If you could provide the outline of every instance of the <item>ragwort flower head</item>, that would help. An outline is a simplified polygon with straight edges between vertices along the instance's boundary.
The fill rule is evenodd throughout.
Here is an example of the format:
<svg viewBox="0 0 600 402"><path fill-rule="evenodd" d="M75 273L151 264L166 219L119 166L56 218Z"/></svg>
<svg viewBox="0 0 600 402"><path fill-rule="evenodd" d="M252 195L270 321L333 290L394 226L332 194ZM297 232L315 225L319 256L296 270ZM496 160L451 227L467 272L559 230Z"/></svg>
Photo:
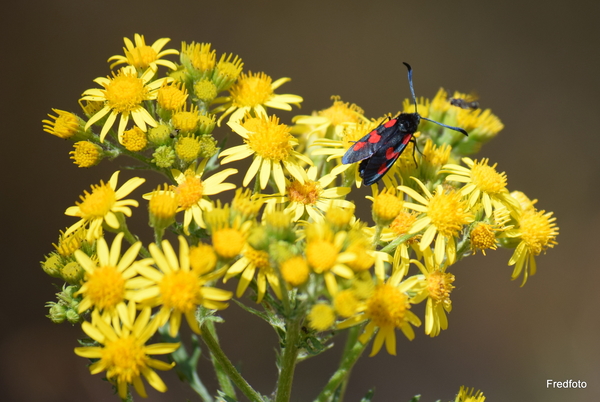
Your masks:
<svg viewBox="0 0 600 402"><path fill-rule="evenodd" d="M162 250L154 243L149 246L149 250L158 269L149 266L139 267L138 272L149 281L150 285L144 289L137 292L134 298L137 302L151 306L162 306L156 317L160 326L169 321L169 334L173 337L178 333L181 323L182 314L186 317L189 326L195 333L201 333L195 314L199 305L211 309L223 309L227 307L226 301L231 298L232 293L221 289L205 286L209 280L214 279L211 275L202 277L196 271L191 269L190 260L190 252L188 244L183 236L179 236L179 255L177 255L168 240L161 241Z"/></svg>
<svg viewBox="0 0 600 402"><path fill-rule="evenodd" d="M473 222L473 213L469 211L468 203L459 192L451 190L447 192L440 184L433 195L420 180L413 178L423 191L424 196L407 186L399 186L398 189L408 195L420 204L404 202L406 208L414 210L423 214L414 224L409 233L417 233L425 229L419 245L421 251L425 250L435 240L435 262L440 265L446 255L448 265L454 263L456 256L456 243L455 239L466 224Z"/></svg>
<svg viewBox="0 0 600 402"><path fill-rule="evenodd" d="M144 70L150 67L156 68L157 65L162 65L174 70L178 67L171 61L161 59L167 55L177 55L180 53L174 49L161 50L171 40L168 38L162 38L156 41L150 46L146 45L145 40L143 35L135 34L134 39L135 45L131 40L126 37L123 38L125 43L125 48L123 48L125 56L119 55L111 56L108 61L116 61L110 65L111 69L117 65L122 64L129 64L137 69Z"/></svg>
<svg viewBox="0 0 600 402"><path fill-rule="evenodd" d="M304 115L295 116L292 121L298 125L310 127L306 133L307 137L316 134L322 138L326 136L330 138L340 138L347 127L358 124L361 121L367 121L363 114L363 109L356 105L341 101L340 96L332 96L333 105L326 109L317 112L310 116ZM330 128L333 132L333 135L328 135Z"/></svg>
<svg viewBox="0 0 600 402"><path fill-rule="evenodd" d="M221 161L224 164L243 159L250 156L255 157L243 180L243 186L247 187L250 181L258 174L261 189L265 189L272 174L275 182L280 193L285 193L286 185L283 167L297 180L304 184L306 176L304 169L300 166L302 162L312 165L311 159L293 149L298 142L290 133L290 128L284 124L279 124L279 119L275 116L268 117L261 116L259 117L247 117L242 124L230 122L227 124L244 139L245 144L228 148L219 154L225 158Z"/></svg>
<svg viewBox="0 0 600 402"><path fill-rule="evenodd" d="M144 264L140 262L134 263L141 248L141 242L134 243L121 257L121 247L123 231L115 237L110 250L104 238L100 238L97 242L96 261L79 249L74 254L78 262L85 270L84 282L77 294L84 296L77 309L80 314L92 308L102 313L102 318L114 322L120 321L124 326L131 328L132 323L129 319L125 302L133 297L133 290L136 285L132 279L136 274L137 267Z"/></svg>
<svg viewBox="0 0 600 402"><path fill-rule="evenodd" d="M154 370L170 370L176 363L168 363L149 357L153 355L171 354L180 347L180 343L163 343L148 345L146 343L158 329L157 319L150 320L151 311L149 307L143 309L136 318L136 306L132 302L125 310L127 321L133 324L129 326L122 326L117 322L112 326L106 323L99 315L97 311L92 312L92 322L83 322L82 328L86 334L102 346L77 347L74 352L78 355L96 361L88 367L92 375L105 371L107 379L116 385L120 399L126 400L128 392L128 386L132 384L140 396L147 397L144 385L142 381L142 375L154 389L164 393L168 388Z"/></svg>
<svg viewBox="0 0 600 402"><path fill-rule="evenodd" d="M130 199L122 199L146 181L142 178L136 177L129 180L117 190L117 182L120 171L116 171L111 177L108 183L101 182L99 185L92 186L92 193L85 192L85 195L80 197L81 201L75 206L70 207L65 211L65 215L80 217L81 219L67 230L66 234L70 234L84 225L89 224L87 236L87 240L91 241L98 238L102 235L102 224L104 223L111 228L118 229L120 225L118 214L122 214L127 216L131 216L131 210L129 206L139 206L138 201Z"/></svg>
<svg viewBox="0 0 600 402"><path fill-rule="evenodd" d="M143 101L156 99L158 89L166 82L172 80L171 78L163 78L152 81L156 71L156 67L151 66L139 77L136 69L132 66L125 66L111 77L100 77L93 80L104 88L102 89L89 89L85 91L80 101L88 101L103 102L103 107L89 119L85 127L86 131L92 125L108 115L100 134L102 142L120 114L121 116L117 131L120 142L123 133L131 117L138 127L145 132L148 125L155 127L159 124L143 106Z"/></svg>

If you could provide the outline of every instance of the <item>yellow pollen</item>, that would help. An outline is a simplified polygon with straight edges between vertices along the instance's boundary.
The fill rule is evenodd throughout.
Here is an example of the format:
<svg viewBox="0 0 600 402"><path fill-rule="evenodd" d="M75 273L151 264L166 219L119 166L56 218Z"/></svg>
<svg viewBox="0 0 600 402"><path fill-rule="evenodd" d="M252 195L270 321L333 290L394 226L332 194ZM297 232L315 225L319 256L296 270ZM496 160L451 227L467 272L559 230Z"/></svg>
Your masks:
<svg viewBox="0 0 600 402"><path fill-rule="evenodd" d="M446 164L448 161L450 154L452 148L448 144L444 144L439 147L435 145L431 139L427 139L425 146L423 150L423 159L433 166L438 166L440 167Z"/></svg>
<svg viewBox="0 0 600 402"><path fill-rule="evenodd" d="M216 51L211 49L211 43L197 43L193 42L189 45L183 43L182 49L182 53L186 54L189 58L194 68L201 71L209 71L213 69L215 65L216 61Z"/></svg>
<svg viewBox="0 0 600 402"><path fill-rule="evenodd" d="M116 201L116 195L114 190L107 184L106 184L101 181L100 185L92 185L92 192L91 194L85 191L85 196L81 196L82 202L77 204L82 214L82 218L87 219L103 217L111 210Z"/></svg>
<svg viewBox="0 0 600 402"><path fill-rule="evenodd" d="M201 179L192 174L187 174L185 180L181 183L174 189L176 196L177 201L179 206L185 210L186 210L197 204L202 199L204 187Z"/></svg>
<svg viewBox="0 0 600 402"><path fill-rule="evenodd" d="M213 246L217 254L221 257L226 259L230 259L240 254L245 243L245 237L239 230L232 228L223 228L216 231L212 236Z"/></svg>
<svg viewBox="0 0 600 402"><path fill-rule="evenodd" d="M188 97L187 91L181 82L177 82L170 85L163 85L157 92L157 101L161 108L170 111L174 111L179 109L183 107Z"/></svg>
<svg viewBox="0 0 600 402"><path fill-rule="evenodd" d="M79 141L74 144L74 150L70 152L71 158L77 166L85 168L89 167L94 166L100 162L102 158L102 148L97 145L87 141Z"/></svg>
<svg viewBox="0 0 600 402"><path fill-rule="evenodd" d="M559 233L559 229L555 223L556 218L552 217L552 212L546 213L544 210L540 211L533 209L522 211L520 222L519 222L522 234L521 238L525 243L529 251L532 255L536 256L547 249L553 247L558 243L554 240Z"/></svg>
<svg viewBox="0 0 600 402"><path fill-rule="evenodd" d="M496 164L492 166L487 165L489 159L485 158L480 162L476 161L471 169L471 177L473 182L480 190L490 194L495 194L503 190L506 186L507 177L505 173L499 173L495 170Z"/></svg>
<svg viewBox="0 0 600 402"><path fill-rule="evenodd" d="M238 80L229 90L232 98L235 105L240 106L246 106L253 107L264 104L266 102L272 97L273 91L271 87L272 79L263 72L254 74L249 71L248 75L242 73Z"/></svg>
<svg viewBox="0 0 600 402"><path fill-rule="evenodd" d="M143 150L148 144L148 140L145 132L140 129L139 127L135 126L131 130L127 130L123 132L123 136L121 142L124 147L128 150L134 152L138 152Z"/></svg>
<svg viewBox="0 0 600 402"><path fill-rule="evenodd" d="M58 116L47 115L55 121L46 120L42 120L42 123L45 123L43 130L60 138L67 139L71 137L77 133L79 126L79 119L72 113L56 109L52 109Z"/></svg>
<svg viewBox="0 0 600 402"><path fill-rule="evenodd" d="M339 315L345 318L350 317L355 314L359 306L359 301L352 290L344 290L335 295L334 301L334 305L335 309Z"/></svg>
<svg viewBox="0 0 600 402"><path fill-rule="evenodd" d="M316 181L308 180L303 184L296 180L295 180L286 188L290 201L299 203L307 205L315 205L319 199L320 193L322 192L320 184Z"/></svg>
<svg viewBox="0 0 600 402"><path fill-rule="evenodd" d="M279 124L279 119L274 115L269 118L249 118L241 125L249 131L249 138L244 140L252 150L258 155L265 159L275 162L280 162L288 159L293 150L292 141L294 139L290 132L290 127L284 124Z"/></svg>
<svg viewBox="0 0 600 402"><path fill-rule="evenodd" d="M295 256L287 260L281 264L280 269L283 279L292 286L299 286L307 281L310 273L309 268L307 262L303 257L299 256Z"/></svg>
<svg viewBox="0 0 600 402"><path fill-rule="evenodd" d="M175 151L178 158L187 163L191 163L197 158L199 154L201 149L201 145L199 139L191 134L190 136L180 137L179 138L175 146Z"/></svg>
<svg viewBox="0 0 600 402"><path fill-rule="evenodd" d="M217 94L217 88L211 80L207 79L203 79L195 83L193 88L194 90L194 95L200 100L206 102L210 102L216 98Z"/></svg>
<svg viewBox="0 0 600 402"><path fill-rule="evenodd" d="M119 113L128 113L138 108L142 102L148 98L148 91L142 79L138 78L136 73L125 72L122 68L115 77L112 78L103 91L109 107L113 110Z"/></svg>
<svg viewBox="0 0 600 402"><path fill-rule="evenodd" d="M427 213L438 232L444 236L449 237L457 236L463 226L472 220L472 214L467 211L468 204L462 200L460 193L453 191L446 193L439 191L430 199Z"/></svg>
<svg viewBox="0 0 600 402"><path fill-rule="evenodd" d="M494 227L492 225L484 223L480 223L470 232L471 247L474 253L478 250L482 251L485 256L485 249L491 249L495 250L497 247Z"/></svg>
<svg viewBox="0 0 600 402"><path fill-rule="evenodd" d="M134 379L139 378L142 371L146 366L147 357L145 351L144 345L132 335L124 338L119 338L114 341L107 342L104 348L101 349L102 360L107 368L107 378L111 378L116 377L118 382L127 383L132 383Z"/></svg>
<svg viewBox="0 0 600 402"><path fill-rule="evenodd" d="M198 127L200 119L197 106L191 106L189 111L186 111L185 104L182 108L172 115L171 121L174 128L179 130L183 133L188 133L196 131Z"/></svg>
<svg viewBox="0 0 600 402"><path fill-rule="evenodd" d="M390 227L398 237L399 236L407 234L417 218L415 214L405 211L401 211L396 217L390 225Z"/></svg>
<svg viewBox="0 0 600 402"><path fill-rule="evenodd" d="M262 270L271 270L271 267L269 263L269 255L266 251L256 250L250 247L248 247L244 252L244 256L249 260L251 264Z"/></svg>
<svg viewBox="0 0 600 402"><path fill-rule="evenodd" d="M150 46L144 45L142 46L137 46L130 51L125 52L129 63L137 68L144 69L148 67L151 63L156 61L158 56L155 50Z"/></svg>
<svg viewBox="0 0 600 402"><path fill-rule="evenodd" d="M331 96L334 101L332 106L317 113L320 115L328 118L332 125L339 125L345 123L358 123L360 119L360 115L364 113L363 109L354 104L350 104L347 102L342 102L339 96Z"/></svg>
<svg viewBox="0 0 600 402"><path fill-rule="evenodd" d="M454 275L448 273L444 273L440 271L435 271L427 275L427 288L429 292L429 296L437 303L443 303L448 304L451 291L454 289L453 283L455 279Z"/></svg>
<svg viewBox="0 0 600 402"><path fill-rule="evenodd" d="M100 310L115 308L118 304L124 300L125 290L125 280L122 275L115 266L108 265L95 269L93 273L88 273L86 282L87 286L87 290L85 296L90 298L94 306Z"/></svg>
<svg viewBox="0 0 600 402"><path fill-rule="evenodd" d="M410 307L407 296L396 288L388 284L384 284L376 286L372 296L367 301L367 306L366 313L374 324L381 328L400 327L406 322L406 312Z"/></svg>
<svg viewBox="0 0 600 402"><path fill-rule="evenodd" d="M308 315L309 325L312 329L319 331L325 331L333 325L335 321L335 314L334 309L330 305L322 303L314 305Z"/></svg>
<svg viewBox="0 0 600 402"><path fill-rule="evenodd" d="M335 265L338 255L338 251L332 243L326 240L313 240L308 243L306 247L306 256L309 264L316 273L322 273L331 269Z"/></svg>
<svg viewBox="0 0 600 402"><path fill-rule="evenodd" d="M199 292L201 285L197 274L193 271L187 271L177 270L165 275L159 285L161 295L164 307L171 309L171 308L184 313L188 313L194 310L201 301L201 296Z"/></svg>
<svg viewBox="0 0 600 402"><path fill-rule="evenodd" d="M199 275L203 275L208 273L212 271L215 267L217 262L217 256L212 246L203 243L199 243L198 245L190 248L190 263L191 267L194 272Z"/></svg>
<svg viewBox="0 0 600 402"><path fill-rule="evenodd" d="M385 189L375 197L373 203L373 215L379 219L383 221L390 221L396 218L401 211L403 206L403 202L400 198Z"/></svg>

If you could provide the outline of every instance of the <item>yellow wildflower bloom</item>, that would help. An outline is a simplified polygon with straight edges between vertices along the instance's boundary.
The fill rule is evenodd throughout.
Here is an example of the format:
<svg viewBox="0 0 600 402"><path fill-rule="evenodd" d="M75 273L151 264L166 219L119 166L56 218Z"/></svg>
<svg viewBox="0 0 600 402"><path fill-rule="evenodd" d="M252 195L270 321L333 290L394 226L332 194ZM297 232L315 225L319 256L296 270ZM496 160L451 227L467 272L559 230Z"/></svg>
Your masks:
<svg viewBox="0 0 600 402"><path fill-rule="evenodd" d="M318 303L313 305L307 317L309 327L317 331L324 331L332 327L335 322L335 313L334 309L330 305L323 303Z"/></svg>
<svg viewBox="0 0 600 402"><path fill-rule="evenodd" d="M173 80L169 78L163 78L152 81L156 72L156 67L151 66L139 77L134 66L127 66L120 69L112 78L99 77L93 80L104 88L102 89L87 89L80 100L103 102L103 108L93 115L85 125L85 130L108 114L108 116L99 135L102 142L116 120L117 116L121 115L118 132L119 143L131 116L139 128L146 133L147 124L155 128L158 124L143 105L143 101L156 99L158 89L167 81Z"/></svg>
<svg viewBox="0 0 600 402"><path fill-rule="evenodd" d="M98 164L102 159L104 155L103 150L100 146L96 144L89 141L79 141L73 144L74 150L70 152L71 158L77 166L85 168L94 166Z"/></svg>
<svg viewBox="0 0 600 402"><path fill-rule="evenodd" d="M161 50L171 40L168 38L162 38L157 40L150 46L146 45L144 36L136 33L134 39L135 44L128 38L124 36L125 48L123 48L125 56L119 55L111 56L108 61L116 61L110 65L111 69L117 65L122 64L128 64L138 69L144 70L150 67L156 68L157 65L162 65L174 70L178 67L172 62L168 60L162 60L161 58L167 55L177 55L180 53L174 49Z"/></svg>
<svg viewBox="0 0 600 402"><path fill-rule="evenodd" d="M168 239L161 242L162 250L154 243L150 244L149 250L158 269L148 266L138 267L138 273L148 280L149 286L137 292L133 298L136 302L151 306L162 306L156 317L159 327L169 321L169 334L173 337L178 333L181 323L182 315L185 315L188 324L195 333L200 333L200 328L195 316L196 310L199 305L211 309L223 309L227 307L227 302L233 294L228 291L212 287L204 286L209 280L214 279L211 275L204 277L199 276L197 272L191 269L190 260L190 251L187 241L183 236L179 236L179 257L175 252Z"/></svg>
<svg viewBox="0 0 600 402"><path fill-rule="evenodd" d="M70 207L65 211L65 215L80 217L81 220L72 225L67 231L66 234L73 232L85 224L89 224L87 236L87 240L91 241L98 238L102 235L102 224L106 223L110 228L117 229L121 226L117 214L121 213L129 217L131 216L131 210L129 206L139 206L138 201L130 199L124 200L122 199L146 181L143 178L135 177L129 180L117 190L117 182L120 171L116 171L111 177L108 183L100 182L100 184L92 187L92 193L85 191L85 195L80 197L81 201L75 206Z"/></svg>
<svg viewBox="0 0 600 402"><path fill-rule="evenodd" d="M485 402L485 398L484 394L480 391L475 391L475 389L461 386L457 395L454 402Z"/></svg>
<svg viewBox="0 0 600 402"><path fill-rule="evenodd" d="M275 116L261 116L259 117L247 117L243 123L229 122L229 126L244 139L245 144L228 148L219 154L225 158L221 161L224 164L243 159L253 155L253 161L247 171L243 181L243 186L247 187L250 181L258 174L261 188L265 189L272 174L275 182L280 193L285 193L286 186L283 167L297 180L304 184L306 173L300 166L302 162L312 165L311 159L293 149L299 143L290 133L290 128L284 124L279 124L279 119Z"/></svg>
<svg viewBox="0 0 600 402"><path fill-rule="evenodd" d="M418 277L412 277L398 284L399 277L392 277L387 282L376 285L368 299L364 301L364 307L360 309L358 313L337 325L337 329L343 329L368 321L364 331L359 337L359 341L364 344L370 340L373 334L377 331L370 356L377 354L384 343L389 354L396 355L396 340L395 329L399 328L409 340L414 339L415 334L411 325L420 326L421 322L417 316L410 311L411 301L407 293L418 284Z"/></svg>
<svg viewBox="0 0 600 402"><path fill-rule="evenodd" d="M473 214L469 211L468 202L462 199L461 194L455 191L446 192L442 186L438 185L433 195L420 180L413 178L420 187L424 196L406 186L399 186L398 189L408 195L419 204L405 202L404 207L423 213L423 214L414 224L409 233L417 233L425 229L419 245L421 251L425 250L435 240L435 262L440 265L446 255L448 265L454 263L456 256L456 243L455 239L465 225L473 221Z"/></svg>
<svg viewBox="0 0 600 402"><path fill-rule="evenodd" d="M235 84L229 88L230 96L214 100L225 103L213 111L213 113L224 112L218 120L218 125L227 116L231 114L229 122L237 123L247 115L253 113L257 116L267 116L266 107L269 107L287 111L292 110L291 104L299 107L304 98L297 95L287 94L275 94L274 91L286 82L290 81L290 78L281 78L273 82L271 77L262 72L254 74L250 72L247 74L242 73Z"/></svg>
<svg viewBox="0 0 600 402"><path fill-rule="evenodd" d="M356 105L341 101L340 96L332 96L333 105L328 108L317 112L312 115L301 115L295 116L292 120L297 126L306 126L308 129L305 135L310 136L316 134L320 137L325 137L330 129L334 133L328 138L340 138L344 130L348 127L356 124L362 121L367 121L363 114L363 109Z"/></svg>
<svg viewBox="0 0 600 402"><path fill-rule="evenodd" d="M151 386L160 392L165 392L167 387L154 370L170 370L176 363L168 363L149 357L153 355L161 355L173 353L179 348L180 343L162 343L146 345L147 341L151 338L158 328L156 319L149 320L151 313L150 308L144 308L136 318L135 304L130 303L126 311L131 326L122 326L118 324L111 326L101 319L96 311L92 311L92 323L86 322L82 323L82 329L90 337L102 346L78 347L74 349L75 353L82 357L95 360L89 367L91 374L96 374L106 370L106 378L116 385L120 398L126 401L128 392L127 387L132 384L140 396L147 397L144 385L141 378L143 376Z"/></svg>
<svg viewBox="0 0 600 402"><path fill-rule="evenodd" d="M48 113L48 117L54 120L42 120L43 126L43 131L44 131L63 139L80 140L90 136L85 131L85 123L78 117L74 114L69 112L57 109L52 109L58 116L54 116Z"/></svg>
<svg viewBox="0 0 600 402"><path fill-rule="evenodd" d="M83 298L79 305L78 312L82 313L93 308L102 313L102 318L114 322L121 321L125 327L131 328L132 323L127 312L125 301L132 299L136 285L132 279L136 274L136 269L145 263L140 262L134 263L141 248L141 242L134 243L121 258L121 247L123 231L115 237L110 250L104 238L100 238L97 242L97 249L96 253L97 259L93 259L80 250L75 250L74 256L85 271L84 282L76 294L81 294Z"/></svg>

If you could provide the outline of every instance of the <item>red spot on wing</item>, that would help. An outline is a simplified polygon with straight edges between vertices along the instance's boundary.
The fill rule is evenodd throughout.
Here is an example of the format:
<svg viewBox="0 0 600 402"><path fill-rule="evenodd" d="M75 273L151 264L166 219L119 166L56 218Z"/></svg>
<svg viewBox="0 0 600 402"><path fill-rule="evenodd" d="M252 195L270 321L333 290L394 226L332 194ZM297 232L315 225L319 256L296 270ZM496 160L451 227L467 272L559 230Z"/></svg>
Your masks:
<svg viewBox="0 0 600 402"><path fill-rule="evenodd" d="M358 151L363 148L366 144L366 142L357 142L352 146L353 151Z"/></svg>
<svg viewBox="0 0 600 402"><path fill-rule="evenodd" d="M383 124L384 127L388 128L393 126L397 123L397 119L392 119Z"/></svg>
<svg viewBox="0 0 600 402"><path fill-rule="evenodd" d="M400 152L394 152L394 148L393 147L389 147L386 151L386 159L389 160L390 160L396 157L399 153Z"/></svg>
<svg viewBox="0 0 600 402"><path fill-rule="evenodd" d="M369 135L368 142L371 143L376 143L380 141L381 137L382 136L378 134L376 130L373 130Z"/></svg>
<svg viewBox="0 0 600 402"><path fill-rule="evenodd" d="M379 167L377 174L378 173L380 175L384 175L387 171L389 168L385 162Z"/></svg>
<svg viewBox="0 0 600 402"><path fill-rule="evenodd" d="M412 138L412 134L408 135L406 135L402 140L402 144L408 144Z"/></svg>

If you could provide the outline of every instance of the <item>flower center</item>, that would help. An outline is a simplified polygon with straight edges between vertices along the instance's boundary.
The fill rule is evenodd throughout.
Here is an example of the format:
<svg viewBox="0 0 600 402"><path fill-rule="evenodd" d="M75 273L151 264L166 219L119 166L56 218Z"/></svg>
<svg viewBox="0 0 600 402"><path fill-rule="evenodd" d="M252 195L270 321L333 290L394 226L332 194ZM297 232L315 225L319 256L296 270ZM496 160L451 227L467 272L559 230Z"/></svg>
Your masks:
<svg viewBox="0 0 600 402"><path fill-rule="evenodd" d="M497 249L496 242L495 232L493 226L485 223L479 223L470 233L471 246L473 250L482 250L486 254L484 250L489 249Z"/></svg>
<svg viewBox="0 0 600 402"><path fill-rule="evenodd" d="M90 298L94 306L100 310L109 309L116 307L116 305L124 300L125 290L125 280L122 275L115 266L107 265L95 269L93 273L88 273L86 296Z"/></svg>
<svg viewBox="0 0 600 402"><path fill-rule="evenodd" d="M537 211L533 209L528 210L524 210L521 215L520 224L522 235L522 239L532 255L538 255L543 251L549 247L553 247L556 243L555 238L558 234L558 229L554 222L557 219L551 217L552 213L545 213L545 211Z"/></svg>
<svg viewBox="0 0 600 402"><path fill-rule="evenodd" d="M375 197L373 205L373 215L379 219L383 221L390 221L396 218L399 214L403 206L403 202L400 198L393 194L383 191Z"/></svg>
<svg viewBox="0 0 600 402"><path fill-rule="evenodd" d="M117 76L110 81L105 88L105 97L110 108L119 113L128 113L138 108L143 101L148 98L148 91L142 79L138 78L136 73L128 72L120 70Z"/></svg>
<svg viewBox="0 0 600 402"><path fill-rule="evenodd" d="M387 284L383 284L376 287L372 296L368 299L366 313L374 324L381 328L400 327L406 322L406 313L410 306L406 295L398 290L397 288Z"/></svg>
<svg viewBox="0 0 600 402"><path fill-rule="evenodd" d="M188 313L194 310L196 305L200 303L200 295L199 291L201 286L199 282L197 274L193 271L184 271L178 270L165 275L161 281L159 286L163 301L163 305L168 309L172 308L183 313Z"/></svg>
<svg viewBox="0 0 600 402"><path fill-rule="evenodd" d="M279 124L279 120L276 116L272 116L268 119L262 118L249 118L242 124L249 132L249 138L244 140L252 150L258 155L265 159L276 162L280 162L288 159L293 149L292 144L293 137L290 133L290 129L287 125Z"/></svg>
<svg viewBox="0 0 600 402"><path fill-rule="evenodd" d="M358 299L352 290L344 290L335 295L334 301L334 306L339 315L345 318L350 317L355 314L359 306L359 301Z"/></svg>
<svg viewBox="0 0 600 402"><path fill-rule="evenodd" d="M188 95L184 87L182 88L183 83L179 82L171 85L165 85L160 88L157 92L157 101L160 106L165 110L174 111L180 108L184 105Z"/></svg>
<svg viewBox="0 0 600 402"><path fill-rule="evenodd" d="M101 161L102 153L101 154L102 149L98 146L88 141L79 141L74 144L74 150L70 152L71 158L77 166L82 167L89 167L93 166L97 164Z"/></svg>
<svg viewBox="0 0 600 402"><path fill-rule="evenodd" d="M304 184L294 179L287 188L288 196L290 201L299 203L307 205L315 205L319 198L321 192L320 184L316 181L306 180Z"/></svg>
<svg viewBox="0 0 600 402"><path fill-rule="evenodd" d="M148 142L146 133L136 126L135 125L132 129L123 131L123 136L121 140L122 145L128 150L134 152L138 152L143 150L147 146Z"/></svg>
<svg viewBox="0 0 600 402"><path fill-rule="evenodd" d="M365 113L362 109L356 105L341 101L339 96L335 96L331 98L333 98L334 102L332 106L326 109L319 112L319 115L323 116L329 119L332 125L339 125L345 123L358 123L359 119L359 115Z"/></svg>
<svg viewBox="0 0 600 402"><path fill-rule="evenodd" d="M240 106L245 106L254 107L265 103L271 98L273 91L271 87L272 79L263 72L254 74L249 71L248 75L242 74L236 83L229 90L235 105Z"/></svg>
<svg viewBox="0 0 600 402"><path fill-rule="evenodd" d="M236 229L232 228L223 228L216 231L212 236L213 246L218 255L226 259L230 259L238 255L241 251L245 243L245 239L242 233Z"/></svg>
<svg viewBox="0 0 600 402"><path fill-rule="evenodd" d="M303 257L299 256L295 256L287 260L281 264L280 269L281 273L283 277L286 282L293 286L298 286L304 283L308 279L310 271L306 261Z"/></svg>
<svg viewBox="0 0 600 402"><path fill-rule="evenodd" d="M87 219L103 217L110 211L116 201L116 195L114 190L107 184L101 182L101 184L92 186L92 194L85 192L85 197L82 198L82 202L78 204L78 206L82 214L82 218Z"/></svg>
<svg viewBox="0 0 600 402"><path fill-rule="evenodd" d="M175 146L175 150L178 157L186 163L190 163L196 159L199 154L201 149L201 145L199 140L195 136L191 135L192 136L180 137Z"/></svg>
<svg viewBox="0 0 600 402"><path fill-rule="evenodd" d="M427 214L431 219L432 223L436 228L439 233L446 237L451 237L456 236L464 224L468 223L472 218L470 213L466 211L467 204L461 200L461 195L454 191L447 193L438 190L435 195L430 200Z"/></svg>
<svg viewBox="0 0 600 402"><path fill-rule="evenodd" d="M390 227L398 237L399 236L407 234L417 218L415 214L404 211L400 211L400 212L393 221L390 225Z"/></svg>
<svg viewBox="0 0 600 402"><path fill-rule="evenodd" d="M137 339L132 336L121 338L114 341L107 342L104 348L102 348L102 359L105 363L108 378L117 377L119 383L132 383L134 379L138 378L141 372L146 366L146 356L144 346Z"/></svg>
<svg viewBox="0 0 600 402"><path fill-rule="evenodd" d="M451 291L455 287L451 284L455 279L454 275L448 273L444 273L438 270L431 273L427 276L427 288L429 292L430 297L437 303L443 302L441 303L447 304L451 301L449 299Z"/></svg>
<svg viewBox="0 0 600 402"><path fill-rule="evenodd" d="M190 111L186 111L184 106L183 108L172 115L172 123L174 128L179 130L185 133L194 132L198 127L199 122L200 118L199 116L197 107L193 106L190 109Z"/></svg>
<svg viewBox="0 0 600 402"><path fill-rule="evenodd" d="M186 210L197 204L201 200L203 193L204 187L202 182L199 178L194 175L186 175L185 180L181 183L174 189L176 196L177 201L179 206L185 210Z"/></svg>
<svg viewBox="0 0 600 402"><path fill-rule="evenodd" d="M494 194L499 192L505 188L507 179L504 172L500 174L495 170L496 164L492 166L487 166L488 160L487 158L479 162L475 162L471 170L471 175L473 183L481 190L489 194Z"/></svg>
<svg viewBox="0 0 600 402"><path fill-rule="evenodd" d="M316 273L322 273L331 269L336 263L338 253L335 246L330 242L326 240L316 240L309 242L306 248L306 256L310 266L311 266Z"/></svg>
<svg viewBox="0 0 600 402"><path fill-rule="evenodd" d="M248 247L244 252L244 256L249 260L251 264L262 270L271 270L271 267L269 263L269 254L264 251L256 250L250 247Z"/></svg>
<svg viewBox="0 0 600 402"><path fill-rule="evenodd" d="M127 58L129 63L137 68L145 69L153 62L157 60L157 54L155 50L150 46L145 45L143 46L137 46L129 52L127 52Z"/></svg>

